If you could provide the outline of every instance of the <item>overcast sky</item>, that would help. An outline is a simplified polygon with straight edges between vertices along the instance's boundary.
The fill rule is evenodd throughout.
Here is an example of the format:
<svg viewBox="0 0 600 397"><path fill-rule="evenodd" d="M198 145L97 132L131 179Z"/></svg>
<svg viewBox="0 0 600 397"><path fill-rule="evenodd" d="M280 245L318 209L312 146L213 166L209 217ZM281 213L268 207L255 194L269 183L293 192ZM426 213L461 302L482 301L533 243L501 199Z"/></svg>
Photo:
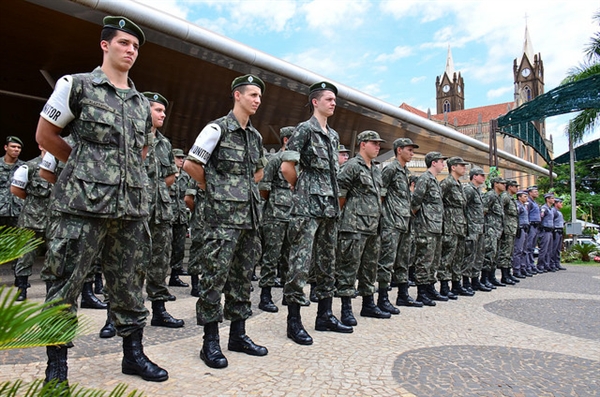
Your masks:
<svg viewBox="0 0 600 397"><path fill-rule="evenodd" d="M315 0L311 1L267 0L137 0L262 51L369 94L396 106L404 102L422 110L436 112L435 79L444 72L449 44L451 49L456 71L460 71L465 83L465 107L470 108L512 101L514 92L512 68L514 59L522 57L525 26L528 26L534 53L541 53L544 66L546 92L558 86L571 67L578 65L584 60L583 49L600 27L591 17L600 10L600 2L584 0L531 2L513 1L365 1ZM567 115L546 119L547 133L553 136L556 156L564 153L568 147L564 132ZM585 140L600 138L599 130Z"/></svg>

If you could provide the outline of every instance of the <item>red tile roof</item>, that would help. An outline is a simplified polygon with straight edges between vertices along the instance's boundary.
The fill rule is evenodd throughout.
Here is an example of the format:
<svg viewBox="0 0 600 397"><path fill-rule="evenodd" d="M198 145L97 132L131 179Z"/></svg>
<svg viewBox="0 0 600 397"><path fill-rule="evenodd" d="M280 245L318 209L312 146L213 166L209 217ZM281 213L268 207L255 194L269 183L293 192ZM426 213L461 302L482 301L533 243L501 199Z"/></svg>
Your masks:
<svg viewBox="0 0 600 397"><path fill-rule="evenodd" d="M479 107L457 111L447 113L448 124L455 125L455 119L457 127L477 124L480 120L479 117L481 114L481 122L486 123L493 119L505 114L510 110L515 108L514 102L506 102L508 103L503 103ZM401 103L400 108L422 117L427 118L427 113L406 104L407 103ZM436 114L431 116L432 119L443 122L445 117L444 114Z"/></svg>

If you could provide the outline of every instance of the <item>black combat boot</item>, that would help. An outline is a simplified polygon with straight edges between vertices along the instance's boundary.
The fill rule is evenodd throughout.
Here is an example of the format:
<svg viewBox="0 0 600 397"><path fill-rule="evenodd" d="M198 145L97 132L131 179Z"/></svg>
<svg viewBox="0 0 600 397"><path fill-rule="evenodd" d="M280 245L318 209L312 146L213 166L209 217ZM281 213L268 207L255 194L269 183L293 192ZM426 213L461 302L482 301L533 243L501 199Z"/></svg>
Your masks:
<svg viewBox="0 0 600 397"><path fill-rule="evenodd" d="M107 307L107 317L105 325L102 328L99 333L99 337L102 338L111 338L115 336L116 334L116 329L114 326L110 317L110 304L108 304Z"/></svg>
<svg viewBox="0 0 600 397"><path fill-rule="evenodd" d="M316 295L316 283L310 283L310 287L309 300L314 303L316 303L319 301Z"/></svg>
<svg viewBox="0 0 600 397"><path fill-rule="evenodd" d="M293 303L289 302L288 305L287 328L287 334L288 338L292 339L296 343L302 345L311 345L313 341L312 337L307 333L302 324L301 320L300 309L300 305L297 303Z"/></svg>
<svg viewBox="0 0 600 397"><path fill-rule="evenodd" d="M525 279L526 277L525 272L519 269L520 270L513 270L512 275L513 278L520 279Z"/></svg>
<svg viewBox="0 0 600 397"><path fill-rule="evenodd" d="M95 273L94 280L94 293L97 294L102 294L103 292L103 284L102 273Z"/></svg>
<svg viewBox="0 0 600 397"><path fill-rule="evenodd" d="M496 274L496 269L494 268L493 270L489 271L488 272L488 279L491 284L495 286L505 287L507 285L502 282L499 281L496 277L495 272Z"/></svg>
<svg viewBox="0 0 600 397"><path fill-rule="evenodd" d="M421 302L423 305L428 306L436 306L435 302L429 298L427 291L428 285L424 284L422 285L417 285L417 288L418 292L416 301Z"/></svg>
<svg viewBox="0 0 600 397"><path fill-rule="evenodd" d="M441 301L445 302L449 300L448 296L441 295L435 288L435 283L432 283L427 285L426 290L429 295L429 298L435 301Z"/></svg>
<svg viewBox="0 0 600 397"><path fill-rule="evenodd" d="M166 311L165 306L165 301L152 301L152 313L151 326L161 326L171 328L179 328L184 326L184 320L180 319L175 319Z"/></svg>
<svg viewBox="0 0 600 397"><path fill-rule="evenodd" d="M362 303L362 308L360 314L362 317L366 317L384 319L389 319L391 316L390 312L384 311L374 303L374 298L372 294L367 296L363 296Z"/></svg>
<svg viewBox="0 0 600 397"><path fill-rule="evenodd" d="M123 338L123 348L122 371L123 374L136 375L147 381L161 382L168 380L168 372L154 363L144 354L142 342L143 334L143 329L138 329L131 334Z"/></svg>
<svg viewBox="0 0 600 397"><path fill-rule="evenodd" d="M209 367L218 369L228 367L228 362L226 358L222 353L220 345L219 331L217 322L212 322L204 325L204 334L203 338L204 340L200 353L200 357L205 363Z"/></svg>
<svg viewBox="0 0 600 397"><path fill-rule="evenodd" d="M440 290L439 294L448 298L448 299L457 300L458 298L459 297L450 290L449 281L447 280L442 280L444 281L440 281Z"/></svg>
<svg viewBox="0 0 600 397"><path fill-rule="evenodd" d="M452 285L451 292L456 295L467 296L472 296L475 294L471 291L470 293L462 284L461 286L461 282L457 280L452 280Z"/></svg>
<svg viewBox="0 0 600 397"><path fill-rule="evenodd" d="M81 297L81 301L80 308L98 309L107 310L107 304L103 302L97 297L94 295L93 290L92 282L85 282L83 285Z"/></svg>
<svg viewBox="0 0 600 397"><path fill-rule="evenodd" d="M66 345L62 345L58 346L46 346L48 360L47 361L47 367L45 373L46 376L44 382L45 383L52 381L59 383L64 382L63 386L68 387L68 378L67 380L68 372L67 357L68 349Z"/></svg>
<svg viewBox="0 0 600 397"><path fill-rule="evenodd" d="M179 274L177 270L178 269L172 269L169 281L168 286L179 287L189 287L189 284L188 284L184 282L179 278Z"/></svg>
<svg viewBox="0 0 600 397"><path fill-rule="evenodd" d="M17 301L25 301L27 298L27 290L30 285L28 282L28 276L16 276L15 279L14 285L17 287L19 294L16 300Z"/></svg>
<svg viewBox="0 0 600 397"><path fill-rule="evenodd" d="M467 276L463 276L463 280L462 287L471 295L464 295L467 296L473 296L475 295L475 291L472 286L471 283L471 279Z"/></svg>
<svg viewBox="0 0 600 397"><path fill-rule="evenodd" d="M482 270L481 273L481 284L490 289L491 290L497 289L495 285L492 284L489 277L491 272L486 270Z"/></svg>
<svg viewBox="0 0 600 397"><path fill-rule="evenodd" d="M515 277L513 273L514 273L512 268L507 268L507 277L511 279L514 283L518 283L520 282L519 278Z"/></svg>
<svg viewBox="0 0 600 397"><path fill-rule="evenodd" d="M503 283L509 285L515 285L516 283L512 278L510 272L510 268L501 268L501 283Z"/></svg>
<svg viewBox="0 0 600 397"><path fill-rule="evenodd" d="M245 326L245 320L236 320L231 322L229 339L228 344L228 350L232 351L245 353L254 356L264 356L268 354L268 351L266 347L257 345L246 335Z"/></svg>
<svg viewBox="0 0 600 397"><path fill-rule="evenodd" d="M344 297L341 297L341 321L344 325L351 326L357 326L357 321L353 314L352 309L352 298L348 296Z"/></svg>
<svg viewBox="0 0 600 397"><path fill-rule="evenodd" d="M471 285L473 290L475 291L479 291L490 292L492 288L488 288L484 283L481 283L479 277L475 277L471 278ZM481 276L483 279L483 275ZM483 270L482 273L483 274Z"/></svg>
<svg viewBox="0 0 600 397"><path fill-rule="evenodd" d="M343 324L333 315L332 310L332 297L319 300L318 305L317 317L315 323L315 329L319 331L330 331L344 333L352 333L354 329L350 326L347 326Z"/></svg>
<svg viewBox="0 0 600 397"><path fill-rule="evenodd" d="M273 303L272 298L271 291L271 287L264 287L261 289L260 302L258 306L261 310L268 312L274 313L278 312L278 307Z"/></svg>
<svg viewBox="0 0 600 397"><path fill-rule="evenodd" d="M387 312L393 315L397 315L400 314L400 310L391 304L390 300L389 302L388 289L386 288L380 288L378 291L378 298L377 305L383 312Z"/></svg>
<svg viewBox="0 0 600 397"><path fill-rule="evenodd" d="M398 294L396 302L397 307L398 306L419 307L423 307L423 302L414 300L409 294L409 282L403 283L398 283Z"/></svg>
<svg viewBox="0 0 600 397"><path fill-rule="evenodd" d="M199 276L197 275L191 275L191 284L192 288L190 292L191 296L198 297L199 297Z"/></svg>

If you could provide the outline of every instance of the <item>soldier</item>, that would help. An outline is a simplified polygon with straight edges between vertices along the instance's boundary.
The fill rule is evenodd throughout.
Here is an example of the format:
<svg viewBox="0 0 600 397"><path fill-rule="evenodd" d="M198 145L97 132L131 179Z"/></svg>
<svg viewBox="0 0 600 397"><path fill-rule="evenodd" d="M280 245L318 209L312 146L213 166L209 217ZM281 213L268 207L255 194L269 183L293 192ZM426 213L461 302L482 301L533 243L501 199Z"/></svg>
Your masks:
<svg viewBox="0 0 600 397"><path fill-rule="evenodd" d="M436 279L435 272L439 267L442 245L443 211L442 192L436 177L445 167L444 161L448 158L437 152L428 152L425 157L425 162L427 169L417 180L411 202L411 210L414 216L415 244L415 256L414 260L415 272L415 279L418 291L417 301L421 302L426 306L436 306L435 300L442 301L448 301L448 297L440 295L435 288Z"/></svg>
<svg viewBox="0 0 600 397"><path fill-rule="evenodd" d="M185 194L184 200L187 207L192 213L190 221L190 231L191 245L189 251L188 273L191 275L191 287L190 295L199 297L199 277L202 273L201 269L202 265L201 259L203 258L202 252L205 240L204 235L205 226L204 213L205 191L199 187L197 182L194 179L190 178Z"/></svg>
<svg viewBox="0 0 600 397"><path fill-rule="evenodd" d="M537 265L537 272L546 272L555 271L550 266L550 260L552 253L553 245L554 223L555 212L553 208L555 200L553 192L544 194L545 204L540 209L540 215L541 219L540 232L539 253Z"/></svg>
<svg viewBox="0 0 600 397"><path fill-rule="evenodd" d="M139 47L146 41L142 30L126 17L104 17L100 46L103 52L102 66L89 73L64 76L58 80L54 92L42 110L36 133L37 142L66 165L55 184L53 205L59 213L57 223L48 236L49 241L45 267L53 280L45 301L57 301L71 305L73 315L76 310L76 299L102 243L102 265L111 302L111 315L118 332L123 338L123 350L122 373L137 375L148 381L164 381L168 379L168 372L150 361L143 351L142 342L143 330L148 312L143 303L144 262L150 255L150 237L147 224L148 200L143 184L145 179L143 159L153 135L151 131L152 121L148 101L135 88L127 74L138 56ZM48 361L46 380L67 381L67 347L63 346L47 346ZM75 144L72 149L60 135L63 129L72 134Z"/></svg>
<svg viewBox="0 0 600 397"><path fill-rule="evenodd" d="M381 194L382 184L381 173L374 159L378 156L382 140L376 131L366 130L357 135L359 153L343 165L337 177L339 186L339 200L342 211L339 223L337 258L336 262L337 284L337 291L342 301L341 322L348 326L355 326L357 322L352 312L351 300L355 293L355 285L358 278L358 294L363 297L360 316L384 319L391 317L391 312L376 305L373 298L377 273L377 263L380 251L379 222L381 215ZM387 298L387 287L383 292L379 290L381 300L386 299L386 308L394 309L394 314L399 314L399 310L392 306Z"/></svg>
<svg viewBox="0 0 600 397"><path fill-rule="evenodd" d="M344 145L340 144L338 148L338 162L341 167L346 161L348 161L349 157L350 150L347 149Z"/></svg>
<svg viewBox="0 0 600 397"><path fill-rule="evenodd" d="M278 312L278 307L272 302L271 288L275 286L278 267L282 275L287 274L289 267L289 252L290 248L287 233L289 223L292 199L292 194L289 184L282 175L281 170L282 157L286 149L287 142L294 131L294 127L284 127L280 129L281 150L271 156L264 170L264 176L259 185L260 194L266 202L264 206L262 227L263 243L263 254L260 261L261 273L259 284L261 292L259 308L268 312Z"/></svg>
<svg viewBox="0 0 600 397"><path fill-rule="evenodd" d="M345 333L353 333L353 328L343 324L332 314L332 300L335 293L335 254L337 238L337 228L336 221L339 215L338 186L337 180L339 135L327 123L328 118L335 112L337 89L332 83L320 82L309 86L309 105L312 116L309 120L299 124L288 142L281 167L282 173L293 189L292 214L288 231L290 242L290 267L284 287L284 296L288 305L287 336L298 344L309 345L313 343L312 337L307 333L301 322L300 306L309 306L303 290L307 280L311 259L314 263L317 284L315 292L318 299L317 317L314 328L319 331L331 331ZM300 169L300 174L295 170L298 162Z"/></svg>
<svg viewBox="0 0 600 397"><path fill-rule="evenodd" d="M555 209L554 226L553 253L550 263L553 269L560 270L567 270L560 263L560 255L562 248L563 239L564 217L561 211L563 204L563 199L559 198L555 198L554 211Z"/></svg>
<svg viewBox="0 0 600 397"><path fill-rule="evenodd" d="M534 275L538 273L534 258L534 251L537 246L540 229L541 220L540 211L540 207L535 201L539 195L538 187L534 185L528 188L528 206L530 226L529 232L527 237L525 253L527 264L527 268L530 273Z"/></svg>
<svg viewBox="0 0 600 397"><path fill-rule="evenodd" d="M393 280L398 284L398 294L396 302L397 306L422 307L424 303L415 301L408 293L409 285L408 275L411 262L411 214L410 210L411 196L410 180L411 174L407 166L414 155L414 149L420 147L407 138L398 138L393 143L395 159L382 169L382 194L383 198L381 224L381 249L379 258L377 279L379 288L378 305L382 310L398 315L400 311L389 303L387 290Z"/></svg>
<svg viewBox="0 0 600 397"><path fill-rule="evenodd" d="M152 119L152 132L154 136L144 163L148 177L146 189L149 197L150 213L148 220L152 242L152 252L151 257L147 258L146 277L146 291L152 306L152 314L151 325L172 328L179 328L184 326L184 320L173 318L165 308L165 303L171 296L167 286L166 279L170 263L170 250L164 247L171 247L173 214L169 192L169 188L175 181L176 168L170 142L157 130L163 126L168 101L161 94L153 92L144 92L143 94L150 103ZM177 286L189 286L182 283Z"/></svg>
<svg viewBox="0 0 600 397"><path fill-rule="evenodd" d="M496 262L501 271L501 277L500 282L509 285L514 285L520 281L511 275L512 261L515 239L519 225L519 217L517 205L514 196L518 190L519 184L514 180L508 180L506 186L506 191L501 193L500 198L504 213L504 224L502 236L498 244L498 250Z"/></svg>
<svg viewBox="0 0 600 397"><path fill-rule="evenodd" d="M512 262L513 272L514 277L521 279L532 276L532 274L527 271L527 259L525 255L525 246L527 239L527 235L529 231L529 221L528 200L528 194L526 190L519 190L517 193L518 230L515 238Z"/></svg>
<svg viewBox="0 0 600 397"><path fill-rule="evenodd" d="M224 317L231 321L228 349L256 356L264 356L269 352L265 347L257 345L246 335L245 328L246 319L252 315L250 298L252 270L260 257L261 248L258 228L260 223L258 182L262 179L264 166L266 162L262 148L262 136L250 123L250 116L254 115L260 105L265 86L262 80L252 74L234 78L231 88L234 104L229 114L208 124L197 137L184 164L184 169L206 192L204 212L206 225L205 230L205 247L204 251L206 263L199 284L199 297L196 308L198 325L204 325L204 341L199 357L211 368L225 368L228 363L220 348L218 322L222 322ZM221 307L221 296L225 293L225 308Z"/></svg>
<svg viewBox="0 0 600 397"><path fill-rule="evenodd" d="M485 222L483 200L482 194L480 189L485 180L485 174L482 168L478 167L472 167L469 173L470 183L463 185L463 191L466 201L466 209L465 213L466 217L468 234L465 240L465 255L464 260L465 276L463 276L463 287L468 290L489 292L492 289L480 283L479 279L483 264L484 256L484 226Z"/></svg>
<svg viewBox="0 0 600 397"><path fill-rule="evenodd" d="M185 155L182 149L173 149L172 152L174 157L177 170L175 177L175 181L170 187L169 191L174 219L173 218L172 227L171 260L170 259L171 274L169 282L169 286L188 287L188 284L180 280L179 276L188 274L183 267L183 263L185 255L185 246L189 223L189 211L185 203L184 199L190 178L188 174L182 169Z"/></svg>
<svg viewBox="0 0 600 397"><path fill-rule="evenodd" d="M41 155L20 166L15 172L13 178L10 189L11 193L25 201L19 217L17 226L29 229L35 231L36 237L45 240L45 231L47 223L48 204L53 185L39 176L39 166L42 158L46 151L40 147ZM24 301L27 297L28 279L32 274L33 265L37 254L37 249L24 255L18 259L14 270L15 278L15 284L20 292L16 301Z"/></svg>
<svg viewBox="0 0 600 397"><path fill-rule="evenodd" d="M444 208L444 216L441 261L437 274L440 281L440 294L454 300L460 295L473 297L474 293L463 288L461 282L463 276L465 239L467 232L467 220L465 215L466 201L460 179L466 172L466 167L469 163L465 162L461 157L452 157L447 160L449 174L440 184ZM448 285L452 279L452 290Z"/></svg>
<svg viewBox="0 0 600 397"><path fill-rule="evenodd" d="M481 283L486 285L486 287L494 289L498 286L507 286L497 280L495 276L497 255L498 253L498 243L503 232L504 224L504 210L500 198L500 194L506 190L506 180L497 177L490 180L491 189L487 191L483 197L485 220L485 243L484 260L481 275Z"/></svg>

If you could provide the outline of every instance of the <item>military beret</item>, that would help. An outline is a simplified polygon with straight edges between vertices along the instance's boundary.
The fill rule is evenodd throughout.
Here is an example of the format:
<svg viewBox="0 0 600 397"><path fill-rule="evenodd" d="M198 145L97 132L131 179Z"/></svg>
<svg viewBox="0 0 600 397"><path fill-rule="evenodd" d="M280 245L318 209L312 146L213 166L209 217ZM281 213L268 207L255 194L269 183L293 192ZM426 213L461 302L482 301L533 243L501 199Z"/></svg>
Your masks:
<svg viewBox="0 0 600 397"><path fill-rule="evenodd" d="M342 153L343 152L348 153L351 151L345 147L345 146L341 144L339 145L338 146L338 152Z"/></svg>
<svg viewBox="0 0 600 397"><path fill-rule="evenodd" d="M446 160L447 158L448 157L444 156L439 152L428 152L425 157L425 161L426 165L430 165L433 161L440 160Z"/></svg>
<svg viewBox="0 0 600 397"><path fill-rule="evenodd" d="M516 180L507 180L507 186L516 186L516 187L520 186Z"/></svg>
<svg viewBox="0 0 600 397"><path fill-rule="evenodd" d="M103 28L111 28L115 29L120 30L133 35L137 37L139 41L140 46L145 43L145 36L141 28L133 22L127 18L122 16L108 16L103 19Z"/></svg>
<svg viewBox="0 0 600 397"><path fill-rule="evenodd" d="M455 156L448 159L447 162L448 167L450 167L454 165L468 165L471 163L466 162L460 157Z"/></svg>
<svg viewBox="0 0 600 397"><path fill-rule="evenodd" d="M22 147L24 146L22 140L19 138L15 136L7 136L6 139L6 144L11 143L16 143L22 146Z"/></svg>
<svg viewBox="0 0 600 397"><path fill-rule="evenodd" d="M414 143L413 142L410 138L397 138L393 143L394 148L402 147L411 146L414 148L419 148L419 146Z"/></svg>
<svg viewBox="0 0 600 397"><path fill-rule="evenodd" d="M336 86L328 82L324 81L320 82L319 82L312 84L309 88L309 93L312 93L318 91L324 90L328 90L332 92L336 95L337 95L338 91Z"/></svg>
<svg viewBox="0 0 600 397"><path fill-rule="evenodd" d="M546 199L550 198L554 198L554 193L546 193L545 195L544 193L544 198Z"/></svg>
<svg viewBox="0 0 600 397"><path fill-rule="evenodd" d="M168 107L169 103L165 97L158 93L154 92L143 92L143 94L149 101L158 103L162 104L166 107Z"/></svg>
<svg viewBox="0 0 600 397"><path fill-rule="evenodd" d="M236 88L245 85L252 85L256 86L260 88L263 95L265 92L265 84L260 78L256 76L251 74L246 75L237 77L232 81L231 86L232 92Z"/></svg>
<svg viewBox="0 0 600 397"><path fill-rule="evenodd" d="M470 178L471 177L475 175L485 175L485 173L483 169L479 167L475 167L471 168L471 169L469 173Z"/></svg>
<svg viewBox="0 0 600 397"><path fill-rule="evenodd" d="M287 126L289 127L284 127L280 128L280 137L282 138L286 137L290 137L293 133L295 129L295 127L291 126Z"/></svg>
<svg viewBox="0 0 600 397"><path fill-rule="evenodd" d="M495 184L505 184L508 182L503 178L499 177L495 177L490 180L490 182L492 185Z"/></svg>
<svg viewBox="0 0 600 397"><path fill-rule="evenodd" d="M368 130L361 132L357 137L357 141L358 143L371 141L384 142L386 141L382 139L381 139L379 135L376 131Z"/></svg>
<svg viewBox="0 0 600 397"><path fill-rule="evenodd" d="M172 150L172 153L174 157L184 157L186 156L183 150L178 148L176 148Z"/></svg>

